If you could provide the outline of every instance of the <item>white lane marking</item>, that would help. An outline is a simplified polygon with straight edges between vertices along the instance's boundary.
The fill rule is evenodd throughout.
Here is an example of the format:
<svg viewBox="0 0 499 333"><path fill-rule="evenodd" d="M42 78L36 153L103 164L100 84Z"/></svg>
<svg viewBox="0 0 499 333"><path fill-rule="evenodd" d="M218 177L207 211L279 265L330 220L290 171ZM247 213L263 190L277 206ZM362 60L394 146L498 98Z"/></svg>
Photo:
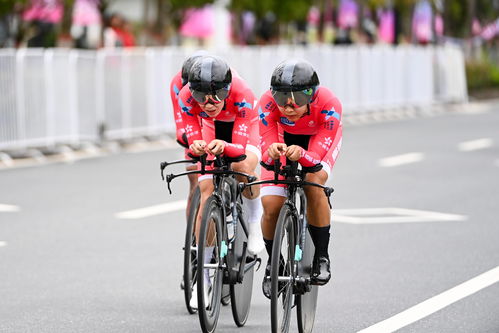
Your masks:
<svg viewBox="0 0 499 333"><path fill-rule="evenodd" d="M383 158L378 161L378 164L383 167L392 167L407 164L418 162L424 159L424 154L419 152L411 152L413 153L409 153L390 157Z"/></svg>
<svg viewBox="0 0 499 333"><path fill-rule="evenodd" d="M336 222L354 224L378 224L401 223L433 222L444 221L462 221L467 219L467 217L462 215L450 214L428 211L389 207L387 208L375 208L353 209L341 209L333 210L332 223Z"/></svg>
<svg viewBox="0 0 499 333"><path fill-rule="evenodd" d="M14 205L0 204L0 212L16 212L20 211L20 209L19 207Z"/></svg>
<svg viewBox="0 0 499 333"><path fill-rule="evenodd" d="M7 242L4 241L0 241L0 247L4 247L7 246Z"/></svg>
<svg viewBox="0 0 499 333"><path fill-rule="evenodd" d="M464 152L477 150L484 149L491 147L493 143L492 139L488 138L481 138L483 139L479 139L470 141L462 142L458 144L458 148L459 150Z"/></svg>
<svg viewBox="0 0 499 333"><path fill-rule="evenodd" d="M187 204L187 200L176 201L152 206L133 210L116 213L114 217L121 219L138 219L158 215L165 214L171 212L185 209Z"/></svg>
<svg viewBox="0 0 499 333"><path fill-rule="evenodd" d="M398 314L376 324L360 331L357 333L384 333L393 332L417 321L452 304L489 286L499 281L499 265L495 268L465 282L442 293L412 307Z"/></svg>

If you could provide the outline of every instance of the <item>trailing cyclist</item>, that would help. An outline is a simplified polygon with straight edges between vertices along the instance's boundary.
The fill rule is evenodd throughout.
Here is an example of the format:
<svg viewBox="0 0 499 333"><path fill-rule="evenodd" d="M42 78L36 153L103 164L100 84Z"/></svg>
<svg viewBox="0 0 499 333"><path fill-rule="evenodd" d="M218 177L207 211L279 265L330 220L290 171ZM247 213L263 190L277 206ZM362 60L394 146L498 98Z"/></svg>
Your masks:
<svg viewBox="0 0 499 333"><path fill-rule="evenodd" d="M274 69L271 80L271 89L262 96L257 106L260 120L260 128L262 156L262 180L269 180L274 178L272 167L275 160L280 159L283 165L288 161L297 161L304 167L318 167L319 171L307 173L305 180L325 185L340 150L342 138L342 105L336 96L327 88L320 86L318 76L311 64L302 59L285 60ZM308 203L307 212L309 231L315 247L312 271L312 280L314 284L325 285L331 278L328 250L330 234L330 211L327 198L319 187L304 187ZM287 195L285 185L265 184L261 190L263 209L262 228L265 245L269 258L262 286L265 296L270 297L270 267L274 233L279 213Z"/></svg>
<svg viewBox="0 0 499 333"><path fill-rule="evenodd" d="M233 74L227 63L219 57L211 56L203 56L192 65L188 77L188 85L184 86L178 95L178 102L186 132L186 136L190 151L193 155L200 156L205 154L218 155L222 154L231 158L247 157L241 161L232 163L232 170L256 176L255 169L261 157L259 142L258 117L254 108L255 99L253 93L239 76ZM248 209L249 234L248 239L248 251L252 254L258 254L264 247L260 223L262 211L259 188L244 190L243 195L243 200ZM204 203L213 191L212 175L202 175L198 178L201 195L201 204L199 212L203 211ZM196 233L199 232L200 223L196 224ZM239 181L247 181L245 177L239 177ZM206 262L212 258L204 258Z"/></svg>
<svg viewBox="0 0 499 333"><path fill-rule="evenodd" d="M207 55L207 52L203 50L199 50L191 55L184 61L181 69L173 78L170 84L170 96L172 101L176 130L176 138L178 143L185 148L184 154L186 159L191 159L188 155L189 149L185 132L185 129L182 120L181 111L178 104L178 95L180 91L188 82L188 73L194 62L204 55ZM186 210L186 214L188 214L191 200L195 189L198 183L196 175L188 175L189 183L190 184L188 198L188 202ZM191 165L186 167L186 171L195 170L197 167Z"/></svg>

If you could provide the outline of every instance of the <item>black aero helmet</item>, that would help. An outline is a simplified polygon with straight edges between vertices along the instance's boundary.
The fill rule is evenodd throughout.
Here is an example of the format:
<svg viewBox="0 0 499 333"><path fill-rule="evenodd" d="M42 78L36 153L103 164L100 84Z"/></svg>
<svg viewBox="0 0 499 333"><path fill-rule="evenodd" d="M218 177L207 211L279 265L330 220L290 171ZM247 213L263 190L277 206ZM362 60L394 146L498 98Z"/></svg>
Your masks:
<svg viewBox="0 0 499 333"><path fill-rule="evenodd" d="M271 84L271 89L272 95L276 103L280 106L292 105L300 107L308 104L312 102L316 89L319 84L319 80L316 72L310 63L304 60L298 59L290 59L279 64L272 73Z"/></svg>
<svg viewBox="0 0 499 333"><path fill-rule="evenodd" d="M203 56L194 62L189 72L188 79L191 90L208 93L214 93L218 90L228 87L232 81L232 74L229 65L221 58L214 56Z"/></svg>
<svg viewBox="0 0 499 333"><path fill-rule="evenodd" d="M285 92L306 90L304 89L314 88L319 85L319 80L316 72L310 63L301 59L290 59L279 64L272 73L271 84L271 89L274 91L281 91Z"/></svg>
<svg viewBox="0 0 499 333"><path fill-rule="evenodd" d="M182 83L183 86L187 84L189 72L191 68L195 61L197 61L200 57L208 55L208 52L204 50L198 50L188 57L183 63L181 71Z"/></svg>

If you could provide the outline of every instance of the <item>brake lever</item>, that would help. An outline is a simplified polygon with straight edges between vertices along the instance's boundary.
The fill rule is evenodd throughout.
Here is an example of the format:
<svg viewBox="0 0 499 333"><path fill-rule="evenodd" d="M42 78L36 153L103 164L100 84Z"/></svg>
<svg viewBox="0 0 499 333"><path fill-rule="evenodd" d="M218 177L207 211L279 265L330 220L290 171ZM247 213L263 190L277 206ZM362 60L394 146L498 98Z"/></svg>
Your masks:
<svg viewBox="0 0 499 333"><path fill-rule="evenodd" d="M172 193L170 185L171 181L176 177L172 174L170 174L166 176L167 187L169 191L170 196Z"/></svg>
<svg viewBox="0 0 499 333"><path fill-rule="evenodd" d="M330 200L331 195L334 191L334 189L332 188L324 187L324 192L327 197L328 201L328 206L329 204L330 209L332 209L332 206Z"/></svg>
<svg viewBox="0 0 499 333"><path fill-rule="evenodd" d="M168 163L166 162L161 162L160 165L161 172L161 176L163 181L165 180L164 173L164 169L167 167Z"/></svg>

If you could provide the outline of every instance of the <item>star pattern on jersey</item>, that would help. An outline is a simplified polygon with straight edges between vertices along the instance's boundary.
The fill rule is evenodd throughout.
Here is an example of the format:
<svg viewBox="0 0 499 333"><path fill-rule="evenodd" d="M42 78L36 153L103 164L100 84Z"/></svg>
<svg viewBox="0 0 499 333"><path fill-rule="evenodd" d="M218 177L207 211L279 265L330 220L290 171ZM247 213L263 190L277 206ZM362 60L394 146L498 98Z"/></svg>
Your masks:
<svg viewBox="0 0 499 333"><path fill-rule="evenodd" d="M186 125L185 129L187 133L189 133L193 130L193 126L191 125Z"/></svg>
<svg viewBox="0 0 499 333"><path fill-rule="evenodd" d="M260 107L258 111L259 115L259 118L265 126L268 126L268 123L265 118L267 116L271 113L269 112L263 112L262 108Z"/></svg>
<svg viewBox="0 0 499 333"><path fill-rule="evenodd" d="M244 124L240 124L239 126L239 130L243 132L247 132L246 131L248 127L248 126Z"/></svg>
<svg viewBox="0 0 499 333"><path fill-rule="evenodd" d="M334 110L334 108L331 110L323 110L322 109L321 114L325 114L325 120L327 120L332 117L336 118L336 119L340 120L340 114Z"/></svg>
<svg viewBox="0 0 499 333"><path fill-rule="evenodd" d="M187 106L183 103L182 99L179 99L178 102L179 106L182 111L183 112L190 116L193 116L193 114L189 111L193 108Z"/></svg>
<svg viewBox="0 0 499 333"><path fill-rule="evenodd" d="M330 146L332 143L332 139L330 137L326 137L324 140L325 145Z"/></svg>

